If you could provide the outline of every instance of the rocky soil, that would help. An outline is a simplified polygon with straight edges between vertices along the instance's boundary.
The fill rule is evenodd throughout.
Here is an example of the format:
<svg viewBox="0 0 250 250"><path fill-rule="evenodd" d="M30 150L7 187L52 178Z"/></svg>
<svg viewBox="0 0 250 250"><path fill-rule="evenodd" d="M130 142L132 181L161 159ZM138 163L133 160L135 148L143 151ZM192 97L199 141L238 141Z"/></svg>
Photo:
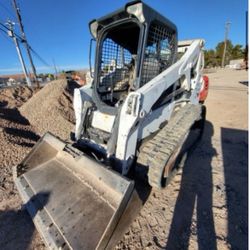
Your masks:
<svg viewBox="0 0 250 250"><path fill-rule="evenodd" d="M248 80L246 71L220 70L215 73L209 74L210 82L209 96L206 102L207 110L207 119L203 137L197 148L190 154L183 168L166 190L152 190L141 212L116 249L208 249L248 249L248 89L246 85Z"/></svg>
<svg viewBox="0 0 250 250"><path fill-rule="evenodd" d="M40 248L38 247L44 243L37 241L31 242L31 236L37 237L38 233L34 229L33 223L30 220L26 211L21 209L21 200L15 188L12 178L12 167L20 162L39 138L39 136L34 132L34 128L30 125L29 121L20 114L18 108L33 95L34 91L32 89L25 87L20 87L13 89L8 89L0 90L0 170L0 249L25 249L27 245L31 248Z"/></svg>
<svg viewBox="0 0 250 250"><path fill-rule="evenodd" d="M44 87L42 90L37 93L27 102L19 109L23 117L27 118L29 121L35 128L38 134L42 135L48 131L52 132L64 140L67 140L69 136L69 131L73 130L74 126L74 114L72 104L72 99L74 83L67 84L67 81L63 80L58 80L52 82Z"/></svg>
<svg viewBox="0 0 250 250"><path fill-rule="evenodd" d="M22 207L21 201L13 182L12 175L12 167L20 162L28 153L37 141L45 132L50 131L63 139L67 139L74 126L73 110L72 105L72 96L74 87L80 87L72 83L67 84L66 80L59 80L47 84L44 88L39 91L26 87L9 88L0 90L0 184L0 249L44 249L45 247L26 211Z"/></svg>
<svg viewBox="0 0 250 250"><path fill-rule="evenodd" d="M210 92L206 103L207 109L207 119L204 135L198 146L189 156L183 168L166 190L151 190L140 213L115 249L247 249L248 231L248 208L247 204L248 196L248 110L247 106L248 102L247 71L220 70L208 75L210 79ZM42 134L49 130L63 139L68 139L69 134L73 127L74 119L72 105L72 89L77 86L69 85L62 79L49 84L37 93L28 88L0 90L0 236L0 249L45 249L45 246L26 211L22 208L21 201L14 186L12 178L12 166L18 163L29 151Z"/></svg>

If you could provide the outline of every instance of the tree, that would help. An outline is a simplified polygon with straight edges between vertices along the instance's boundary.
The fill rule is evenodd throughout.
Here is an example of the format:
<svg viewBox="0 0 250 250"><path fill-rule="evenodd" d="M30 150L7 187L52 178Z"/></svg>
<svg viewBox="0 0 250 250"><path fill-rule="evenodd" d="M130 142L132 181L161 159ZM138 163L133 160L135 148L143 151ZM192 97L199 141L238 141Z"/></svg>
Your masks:
<svg viewBox="0 0 250 250"><path fill-rule="evenodd" d="M239 59L244 58L244 50L242 45L236 44L233 48L232 50L231 59Z"/></svg>
<svg viewBox="0 0 250 250"><path fill-rule="evenodd" d="M206 49L204 54L205 62L205 67L215 67L219 65L218 62L218 60L217 60L215 51L211 49L212 50L207 50L206 52Z"/></svg>
<svg viewBox="0 0 250 250"><path fill-rule="evenodd" d="M44 74L42 73L41 73L37 76L40 78L44 78Z"/></svg>
<svg viewBox="0 0 250 250"><path fill-rule="evenodd" d="M224 42L219 42L216 47L216 56L219 63L220 66L222 62L222 59L224 51ZM227 40L226 52L225 59L225 65L229 64L229 60L230 61L233 48L233 45L231 41L229 40Z"/></svg>
<svg viewBox="0 0 250 250"><path fill-rule="evenodd" d="M216 47L215 50L211 49L209 50L205 50L204 56L205 58L205 67L212 67L221 66L222 59L224 50L224 41L220 42L219 42ZM245 50L244 50L242 45L237 44L234 46L230 40L227 40L227 45L225 59L225 65L229 64L229 61L235 59L240 59L244 58L244 56Z"/></svg>

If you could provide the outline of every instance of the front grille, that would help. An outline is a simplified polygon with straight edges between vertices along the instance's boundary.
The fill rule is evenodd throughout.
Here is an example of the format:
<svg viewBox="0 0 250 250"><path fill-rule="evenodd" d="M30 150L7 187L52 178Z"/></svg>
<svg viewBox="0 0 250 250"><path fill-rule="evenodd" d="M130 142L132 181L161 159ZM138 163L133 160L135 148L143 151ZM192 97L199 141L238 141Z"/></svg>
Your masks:
<svg viewBox="0 0 250 250"><path fill-rule="evenodd" d="M100 86L99 92L108 92L112 90L114 91L118 90L122 91L127 89L129 85L130 71L132 67L133 62L131 53L127 50L113 41L112 39L106 38L103 42L102 47L101 66L100 79L99 88Z"/></svg>

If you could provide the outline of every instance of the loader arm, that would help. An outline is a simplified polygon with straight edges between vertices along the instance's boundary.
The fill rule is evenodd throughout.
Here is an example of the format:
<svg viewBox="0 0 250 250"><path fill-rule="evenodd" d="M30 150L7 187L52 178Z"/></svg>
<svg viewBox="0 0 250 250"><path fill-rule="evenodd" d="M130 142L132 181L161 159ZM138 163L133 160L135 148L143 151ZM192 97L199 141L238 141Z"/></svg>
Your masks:
<svg viewBox="0 0 250 250"><path fill-rule="evenodd" d="M172 97L172 101L167 107L160 110L163 114L158 119L154 119L154 122L149 122L152 111L152 107L166 90L178 81L182 81L181 89L190 93L190 102L196 105L199 101L198 96L201 87L202 79L203 55L202 49L204 44L204 40L193 40L193 41L181 59L146 84L135 92L130 93L122 108L120 118L119 134L116 153L118 158L123 159L124 161L123 173L127 173L129 169L128 164L129 159L133 159L137 144L138 139L140 140L146 137L150 134L158 130L160 126L165 120L170 118L172 112L175 106L174 95ZM132 109L137 112L128 112L131 108L131 102L132 104ZM195 72L193 77L190 75L192 70ZM178 102L184 101L181 98ZM136 126L134 125L138 122Z"/></svg>
<svg viewBox="0 0 250 250"><path fill-rule="evenodd" d="M150 81L137 91L142 95L142 100L141 108L146 114L149 113L152 107L163 92L169 87L174 84L184 76L186 77L183 81L183 88L188 91L195 89L196 85L200 86L201 82L198 82L199 79L200 81L202 68L201 67L203 59L202 52L202 48L204 44L204 40L194 40L186 52L181 59L167 69L159 75ZM196 67L196 73L197 71L196 77L192 79L191 74L191 69L197 64L198 70ZM199 99L196 100L191 98L191 102L195 102Z"/></svg>

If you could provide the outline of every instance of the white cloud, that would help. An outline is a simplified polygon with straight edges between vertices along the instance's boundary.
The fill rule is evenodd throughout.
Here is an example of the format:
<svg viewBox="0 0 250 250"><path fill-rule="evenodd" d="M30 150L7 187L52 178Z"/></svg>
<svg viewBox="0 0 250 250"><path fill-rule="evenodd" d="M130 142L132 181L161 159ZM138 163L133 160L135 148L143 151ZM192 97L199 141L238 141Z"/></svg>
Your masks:
<svg viewBox="0 0 250 250"><path fill-rule="evenodd" d="M56 65L58 71L65 70L71 70L84 69L88 68L88 66L80 65ZM22 68L14 67L12 68L0 68L0 73L13 74L17 73L21 73L22 72ZM39 66L35 69L39 72L54 72L54 67L40 66ZM28 70L31 72L31 69Z"/></svg>
<svg viewBox="0 0 250 250"><path fill-rule="evenodd" d="M20 68L0 68L0 72L20 72L23 70Z"/></svg>

